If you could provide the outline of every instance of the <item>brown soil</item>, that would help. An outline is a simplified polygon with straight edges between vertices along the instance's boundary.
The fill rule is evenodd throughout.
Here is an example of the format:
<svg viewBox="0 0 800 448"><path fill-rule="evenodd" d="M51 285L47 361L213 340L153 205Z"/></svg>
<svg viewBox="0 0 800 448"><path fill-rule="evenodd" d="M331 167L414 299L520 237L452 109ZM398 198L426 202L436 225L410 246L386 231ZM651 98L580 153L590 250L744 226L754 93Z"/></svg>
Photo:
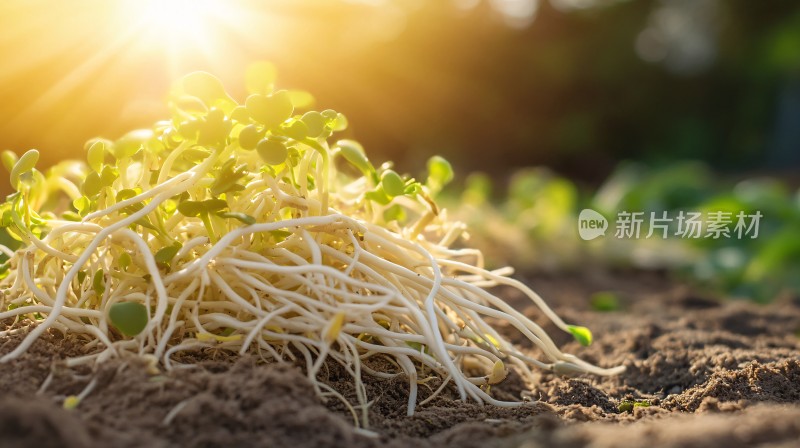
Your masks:
<svg viewBox="0 0 800 448"><path fill-rule="evenodd" d="M499 290L510 302L541 323L567 351L604 366L625 364L628 371L619 377L601 378L586 376L565 379L542 371L531 389L515 374L491 391L499 398L518 400L528 396L528 402L519 408L499 408L456 401L452 389L419 409L413 417L404 416L408 385L402 380L368 382L372 436L356 430L345 406L333 399L322 403L300 369L288 364L269 364L212 350L193 355L197 367L154 376L136 360L114 360L92 369L67 369L57 360L82 353L78 343L52 333L38 341L21 360L0 365L0 445L27 447L176 447L180 446L359 447L396 446L511 447L726 446L795 447L800 439L800 301L783 298L766 307L744 302L725 302L702 296L659 275L639 272L594 273L590 275L535 276L527 280L568 320L592 327L596 341L585 349L547 324L524 298L510 290ZM591 311L586 297L596 291L612 291L622 298L622 309L611 312ZM326 366L325 381L346 396L353 397L351 380L334 365ZM75 410L62 409L64 397L78 393L94 378L98 386ZM19 342L21 335L0 339L0 353L7 353ZM181 404L169 425L162 424L166 415ZM36 393L50 373L53 379L45 390ZM431 392L421 387L421 399ZM513 338L513 330L504 327L504 332Z"/></svg>

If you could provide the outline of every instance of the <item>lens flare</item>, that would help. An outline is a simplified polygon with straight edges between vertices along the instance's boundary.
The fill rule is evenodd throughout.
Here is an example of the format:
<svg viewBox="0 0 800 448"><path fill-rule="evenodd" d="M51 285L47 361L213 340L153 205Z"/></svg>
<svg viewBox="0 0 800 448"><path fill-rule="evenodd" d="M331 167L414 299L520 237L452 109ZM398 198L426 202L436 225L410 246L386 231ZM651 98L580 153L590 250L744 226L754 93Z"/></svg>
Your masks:
<svg viewBox="0 0 800 448"><path fill-rule="evenodd" d="M121 10L126 17L130 18L130 28L134 48L143 53L155 53L164 55L172 76L177 76L181 61L199 56L208 60L225 53L219 47L225 40L220 37L229 29L233 29L236 22L245 20L245 15L239 8L240 3L220 0L125 0L121 5Z"/></svg>
<svg viewBox="0 0 800 448"><path fill-rule="evenodd" d="M208 30L216 27L221 19L233 12L232 4L217 0L129 0L124 3L123 7L127 15L131 17L140 43L157 47L161 45L172 47L179 46L201 46L207 42Z"/></svg>

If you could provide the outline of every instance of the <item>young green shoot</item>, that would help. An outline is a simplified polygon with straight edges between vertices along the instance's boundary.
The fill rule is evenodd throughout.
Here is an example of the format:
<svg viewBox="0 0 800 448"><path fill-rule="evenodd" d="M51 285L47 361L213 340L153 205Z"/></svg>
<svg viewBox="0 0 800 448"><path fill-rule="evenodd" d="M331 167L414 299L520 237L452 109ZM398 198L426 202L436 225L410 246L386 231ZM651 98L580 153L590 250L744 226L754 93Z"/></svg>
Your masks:
<svg viewBox="0 0 800 448"><path fill-rule="evenodd" d="M512 269L486 270L480 250L451 247L466 229L437 207L434 196L454 177L450 164L440 157L431 158L424 182L395 171L390 163L374 166L358 142L332 137L348 125L344 116L332 110L307 111L308 95L276 89L274 67L263 62L247 72L248 98L240 105L210 73L196 72L177 82L170 96L171 117L149 129L133 131L116 140L93 139L86 146L86 162L65 161L45 171L37 170L38 151L1 154L16 191L0 207L0 222L10 244L0 248L6 259L0 266L0 319L27 317L38 324L0 361L9 362L23 354L49 328L74 335L94 349L69 364L97 363L126 352L159 362L166 371L176 367L175 354L208 346L305 364L309 379L320 396L343 397L315 375L324 361L339 363L354 380L360 413L350 407L359 424L366 425L368 398L362 375L406 378L409 384L408 415L418 406L418 385L435 378L453 386L461 399L503 406L520 405L493 398L489 386L500 383L512 369L533 382L532 366L560 373L618 374L624 367L600 368L561 351L540 326L489 291L493 286L506 285L525 293L556 326L587 346L593 338L587 328L564 323L530 287L510 277ZM542 360L517 347L487 322L488 317L506 322L541 349ZM392 358L396 370L373 371L371 358ZM81 400L68 398L63 405L72 409Z"/></svg>

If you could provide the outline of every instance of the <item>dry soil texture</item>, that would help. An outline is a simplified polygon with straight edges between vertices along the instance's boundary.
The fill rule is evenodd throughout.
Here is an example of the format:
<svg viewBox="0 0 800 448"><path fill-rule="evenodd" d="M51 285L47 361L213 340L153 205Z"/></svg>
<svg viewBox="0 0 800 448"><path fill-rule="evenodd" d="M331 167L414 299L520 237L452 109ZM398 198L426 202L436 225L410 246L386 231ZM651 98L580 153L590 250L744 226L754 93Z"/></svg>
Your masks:
<svg viewBox="0 0 800 448"><path fill-rule="evenodd" d="M67 369L60 360L83 353L77 342L52 334L43 338L20 360L0 365L0 445L38 448L104 446L123 447L236 446L299 447L516 447L723 446L800 447L800 302L785 297L766 307L744 302L718 301L656 275L638 272L595 273L588 275L534 276L526 280L568 321L584 324L593 329L596 342L585 349L547 323L521 295L505 289L497 292L544 326L567 351L604 366L626 364L626 374L609 378L584 377L562 378L542 371L534 385L526 385L514 374L492 392L502 399L527 399L525 406L505 409L459 402L451 389L418 410L412 418L404 415L408 387L404 380L369 381L371 435L356 430L347 409L337 400L320 401L298 366L261 363L252 358L238 358L218 349L192 355L197 367L153 375L140 362L116 360L91 369ZM586 297L596 291L612 291L621 298L621 309L609 312L592 311ZM351 381L335 366L327 366L323 379L346 396L352 396ZM94 379L97 387L76 409L66 410L61 406L66 396L76 394ZM0 339L0 353L11 351L22 335ZM524 345L524 341L498 321L505 334ZM49 374L52 381L40 390ZM423 387L421 399L431 393Z"/></svg>

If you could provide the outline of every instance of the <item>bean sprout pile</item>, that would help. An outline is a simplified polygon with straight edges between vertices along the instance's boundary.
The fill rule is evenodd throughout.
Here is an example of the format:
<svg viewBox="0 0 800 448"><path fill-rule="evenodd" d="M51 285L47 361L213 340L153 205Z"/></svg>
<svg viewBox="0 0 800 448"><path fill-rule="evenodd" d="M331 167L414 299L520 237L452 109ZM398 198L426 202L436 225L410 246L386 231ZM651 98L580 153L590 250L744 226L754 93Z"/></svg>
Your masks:
<svg viewBox="0 0 800 448"><path fill-rule="evenodd" d="M175 360L176 353L210 347L255 354L267 360L300 362L320 397L345 398L318 378L326 360L340 364L353 379L358 403L348 406L357 423L366 424L368 401L363 374L385 379L404 376L409 384L408 416L451 384L462 399L506 407L520 404L493 399L490 388L504 379L510 366L530 381L533 366L563 374L586 373L612 376L624 368L600 368L560 351L542 328L486 289L505 284L525 293L554 324L587 346L592 340L587 328L564 323L533 290L510 276L512 269L486 270L480 250L454 247L467 229L438 209L433 198L452 177L450 165L438 156L430 159L424 183L395 172L389 162L375 168L356 141L329 139L348 125L344 116L332 110L299 112L308 102L305 94L275 89L271 65L257 64L247 72L249 96L241 106L226 93L220 81L206 72L194 72L177 81L170 96L171 120L156 123L151 129L133 131L114 141L97 138L86 143L86 162L64 161L41 173L35 168L39 154L33 149L18 157L8 150L1 155L15 190L0 207L4 261L0 268L0 317L35 321L20 344L0 359L3 363L20 357L45 331L54 330L85 340L85 355L67 360L72 365L93 364L129 353L147 359L168 370L184 366ZM507 322L542 350L544 361L520 351L486 322L487 316ZM418 387L436 377L442 386L418 403ZM370 358L385 358L389 372L370 368ZM18 326L9 326L3 334L22 331Z"/></svg>

